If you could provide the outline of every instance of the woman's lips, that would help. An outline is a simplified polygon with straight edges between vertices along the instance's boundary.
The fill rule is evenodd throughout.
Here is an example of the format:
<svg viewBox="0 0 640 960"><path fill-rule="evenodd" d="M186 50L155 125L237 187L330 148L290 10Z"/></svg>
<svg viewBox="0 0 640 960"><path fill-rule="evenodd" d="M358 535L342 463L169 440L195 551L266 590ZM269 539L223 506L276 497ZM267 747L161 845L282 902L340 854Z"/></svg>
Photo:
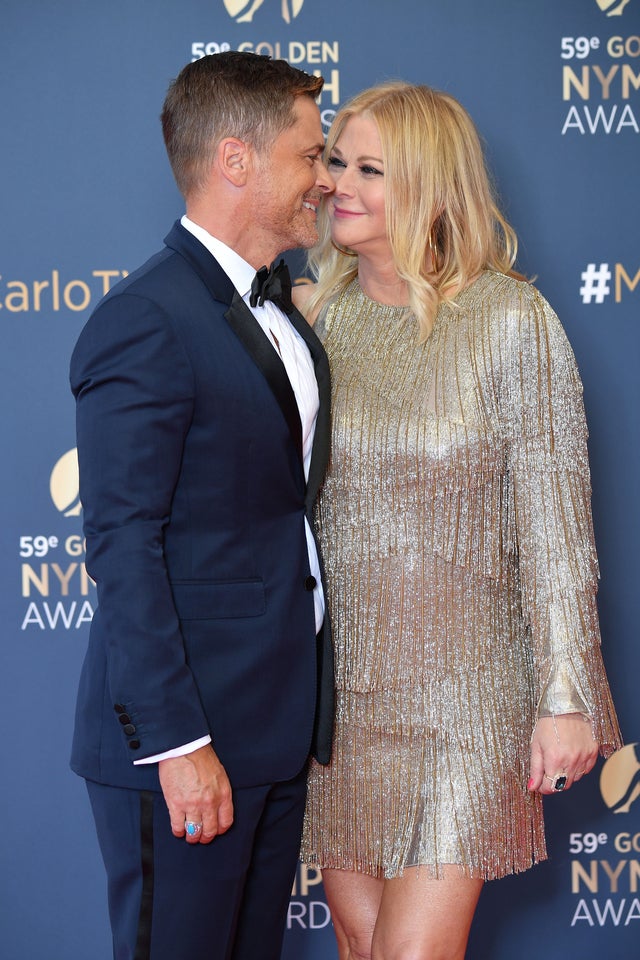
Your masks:
<svg viewBox="0 0 640 960"><path fill-rule="evenodd" d="M363 215L358 212L349 210L344 208L338 207L334 205L333 210L334 217L340 219L344 219L357 218Z"/></svg>

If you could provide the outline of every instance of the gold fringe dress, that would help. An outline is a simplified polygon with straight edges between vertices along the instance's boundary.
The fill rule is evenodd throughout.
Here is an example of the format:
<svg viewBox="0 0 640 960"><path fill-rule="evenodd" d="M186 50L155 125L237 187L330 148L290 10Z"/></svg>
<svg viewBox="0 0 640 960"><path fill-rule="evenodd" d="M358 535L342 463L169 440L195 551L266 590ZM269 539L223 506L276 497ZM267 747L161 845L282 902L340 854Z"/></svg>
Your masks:
<svg viewBox="0 0 640 960"><path fill-rule="evenodd" d="M418 344L416 319L405 308L378 304L363 295L357 280L323 310L315 327L330 358L333 387L332 458L317 510L318 531L327 574L328 601L336 647L337 712L334 753L329 766L311 765L302 857L305 862L390 878L400 875L406 865L426 865L437 877L439 864L459 864L466 875L488 879L521 871L546 857L541 797L527 792L530 740L537 716L578 711L592 718L594 736L606 756L620 745L620 735L601 656L596 600L598 570L590 510L590 482L581 383L571 349L556 314L533 286L487 270L450 304L441 304L431 336Z"/></svg>

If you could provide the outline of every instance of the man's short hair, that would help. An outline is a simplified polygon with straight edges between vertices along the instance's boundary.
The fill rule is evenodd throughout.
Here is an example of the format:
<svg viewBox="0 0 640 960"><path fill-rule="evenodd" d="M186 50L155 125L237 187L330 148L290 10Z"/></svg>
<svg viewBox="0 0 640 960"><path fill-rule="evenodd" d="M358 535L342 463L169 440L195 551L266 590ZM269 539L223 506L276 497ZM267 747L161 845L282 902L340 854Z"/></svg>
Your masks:
<svg viewBox="0 0 640 960"><path fill-rule="evenodd" d="M239 51L228 51L201 58L186 65L168 89L161 116L164 141L177 185L185 197L201 186L211 165L218 144L227 137L235 137L250 144L260 153L295 121L294 100L301 95L318 98L324 82L323 78L306 73L293 67L285 61Z"/></svg>

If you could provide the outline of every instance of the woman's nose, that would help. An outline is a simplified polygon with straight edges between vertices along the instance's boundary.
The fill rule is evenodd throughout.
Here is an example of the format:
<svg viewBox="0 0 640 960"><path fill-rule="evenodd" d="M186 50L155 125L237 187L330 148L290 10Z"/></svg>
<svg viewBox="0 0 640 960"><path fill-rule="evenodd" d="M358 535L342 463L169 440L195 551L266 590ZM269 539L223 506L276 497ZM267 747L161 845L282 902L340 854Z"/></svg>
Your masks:
<svg viewBox="0 0 640 960"><path fill-rule="evenodd" d="M353 195L353 178L349 170L343 167L332 174L335 184L335 193L342 196L349 196Z"/></svg>

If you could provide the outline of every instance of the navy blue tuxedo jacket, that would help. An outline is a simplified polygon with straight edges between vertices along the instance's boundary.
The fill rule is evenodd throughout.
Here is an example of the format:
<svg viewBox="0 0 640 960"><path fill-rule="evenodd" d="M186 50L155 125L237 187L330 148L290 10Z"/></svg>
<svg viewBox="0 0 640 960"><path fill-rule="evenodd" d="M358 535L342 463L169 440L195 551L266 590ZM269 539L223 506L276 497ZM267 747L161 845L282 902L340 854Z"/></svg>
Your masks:
<svg viewBox="0 0 640 960"><path fill-rule="evenodd" d="M327 358L315 334L296 311L290 318L310 348L321 399L309 479L305 484L301 453L301 427L295 399L283 364L236 290L210 253L177 222L165 240L166 248L114 288L98 306L80 336L71 361L71 384L77 403L77 435L88 569L97 584L98 602L80 682L72 756L72 769L86 778L117 786L158 789L157 765L133 765L133 760L160 753L208 734L233 786L246 786L292 778L311 752L323 763L329 760L333 709L333 668L328 625L317 638L304 521L309 518L328 458L330 385Z"/></svg>

